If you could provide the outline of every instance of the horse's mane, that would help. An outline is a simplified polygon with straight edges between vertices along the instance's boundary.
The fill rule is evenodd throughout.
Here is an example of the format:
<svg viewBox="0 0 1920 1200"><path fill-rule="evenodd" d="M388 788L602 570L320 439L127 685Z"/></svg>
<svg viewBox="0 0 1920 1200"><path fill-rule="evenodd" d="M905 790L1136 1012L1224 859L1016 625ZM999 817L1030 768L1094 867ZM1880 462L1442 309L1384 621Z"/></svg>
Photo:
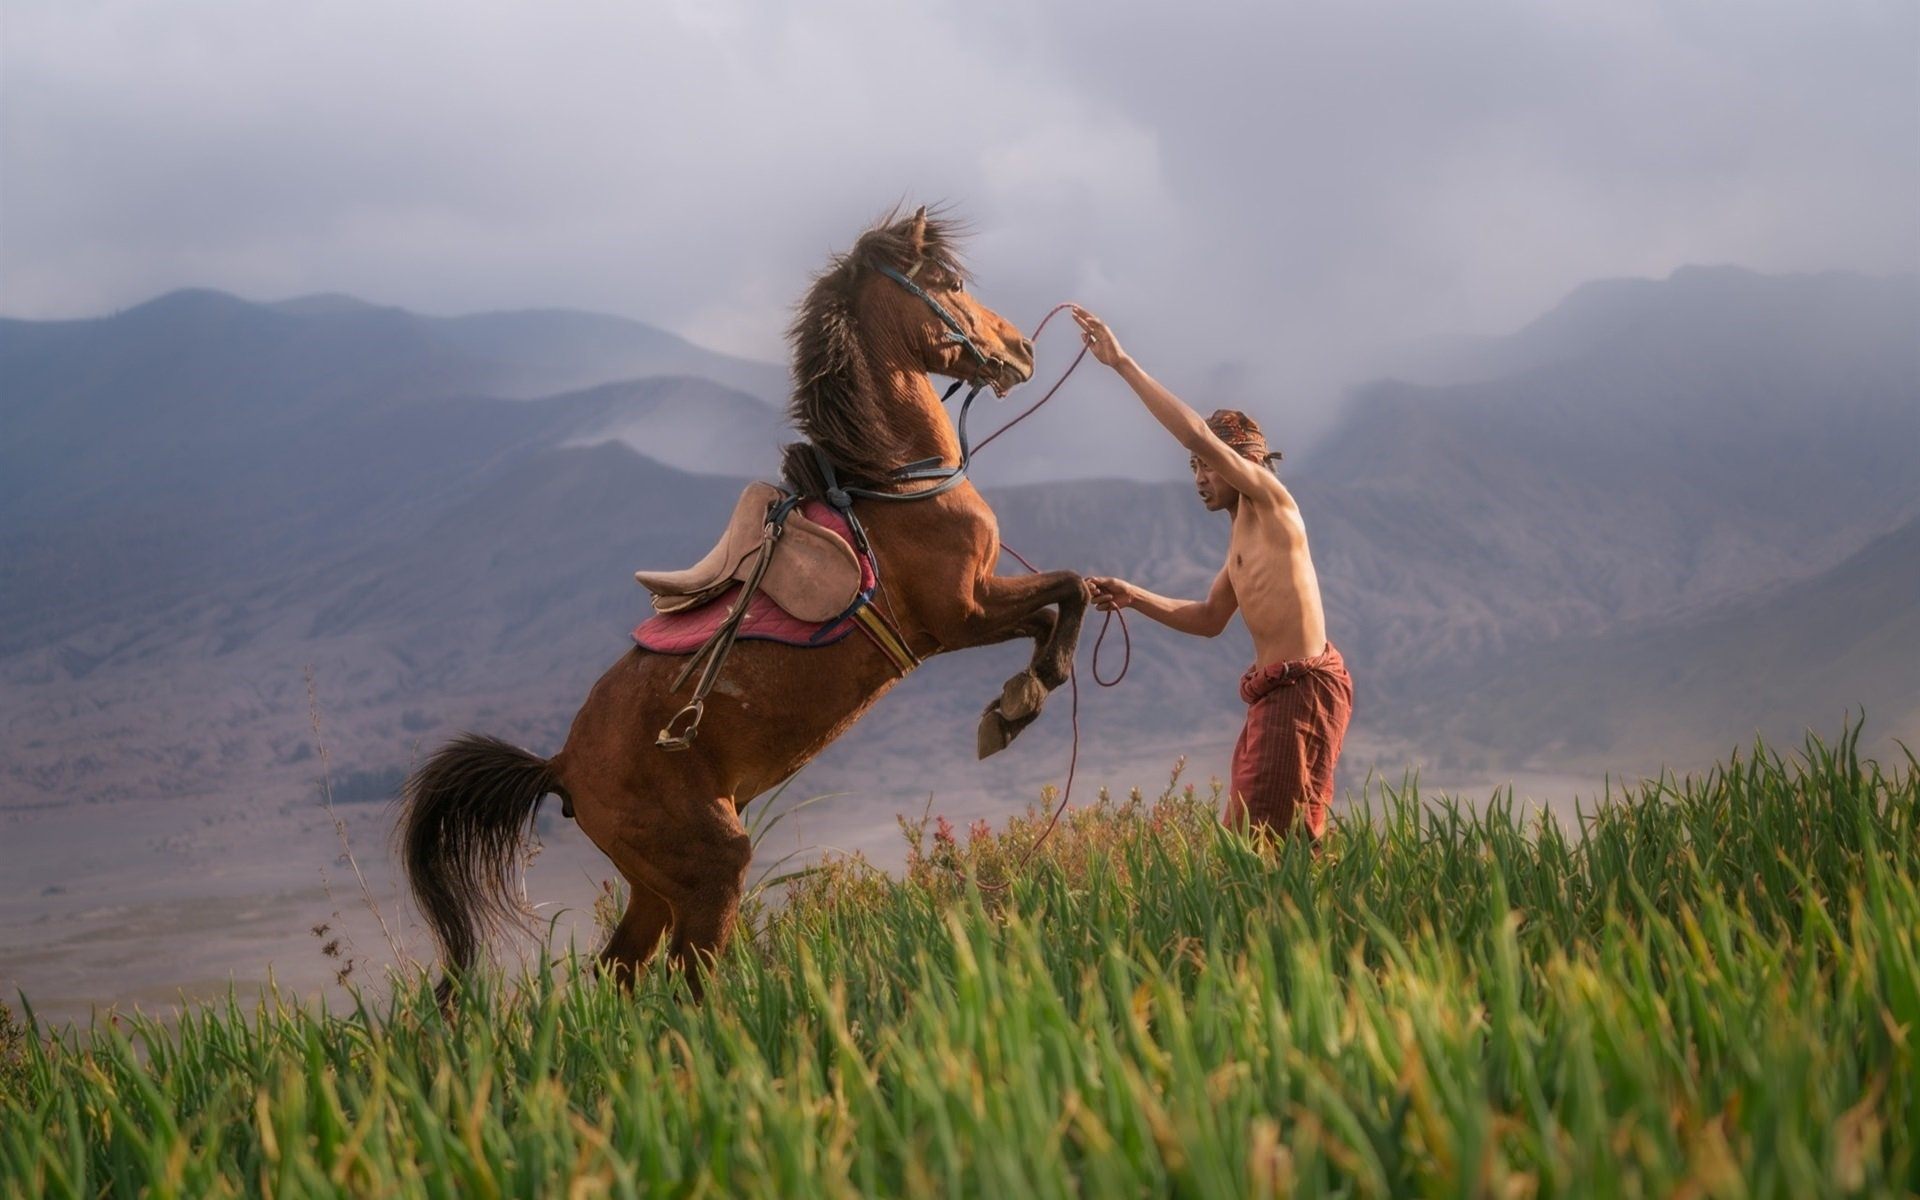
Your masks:
<svg viewBox="0 0 1920 1200"><path fill-rule="evenodd" d="M913 216L900 217L897 209L862 235L849 252L835 257L826 270L816 276L789 329L788 338L793 353L794 387L787 414L807 442L786 445L782 452L782 476L789 487L802 495L820 496L826 487L808 442L825 452L844 482L875 484L904 462L912 450L868 364L854 307L860 286L869 278L870 264L878 261L904 272L914 265ZM952 220L929 214L919 260L957 279L966 278L956 244L963 230Z"/></svg>

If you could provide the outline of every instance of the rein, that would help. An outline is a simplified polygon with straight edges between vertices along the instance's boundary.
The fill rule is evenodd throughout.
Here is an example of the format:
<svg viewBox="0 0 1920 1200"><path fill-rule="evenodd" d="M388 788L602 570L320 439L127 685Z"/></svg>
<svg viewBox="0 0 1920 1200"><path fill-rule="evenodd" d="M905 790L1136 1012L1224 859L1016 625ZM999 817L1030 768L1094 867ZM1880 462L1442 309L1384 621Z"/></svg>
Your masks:
<svg viewBox="0 0 1920 1200"><path fill-rule="evenodd" d="M1060 800L1038 838L1030 845L1002 882L989 884L975 880L976 885L982 892L1002 892L1010 888L1016 875L1022 873L1054 830L1069 803L1076 773L1080 741L1079 710L1080 694L1077 675L1077 664L1069 662L1071 745L1068 769ZM1095 640L1090 666L1095 683L1104 688L1116 686L1124 679L1130 667L1131 641L1124 614L1117 609L1108 611ZM1118 616L1123 640L1123 661L1119 672L1110 680L1102 678L1099 671L1100 650L1109 628ZM1040 573L1028 560L1003 542L1001 547L1032 573Z"/></svg>
<svg viewBox="0 0 1920 1200"><path fill-rule="evenodd" d="M1092 651L1090 670L1095 683L1102 688L1116 687L1127 675L1131 661L1131 638L1124 613L1116 608L1106 612ZM1076 774L1080 741L1079 708L1080 695L1076 663L1069 662L1071 745L1068 769L1060 800L1040 835L1016 863L1006 880L997 884L975 883L984 891L998 892L1010 888L1013 876L1023 872L1055 828L1069 803ZM1087 355L1089 349L1084 343L1073 361L1042 397L992 433L974 449L982 449L1036 411L1050 400ZM1123 642L1123 657L1120 669L1110 680L1102 677L1099 668L1101 646L1117 617ZM1036 328L1033 337L1035 341L1055 315L1074 306L1070 301L1052 307ZM1031 573L1041 573L1030 561L1003 541L1001 547Z"/></svg>

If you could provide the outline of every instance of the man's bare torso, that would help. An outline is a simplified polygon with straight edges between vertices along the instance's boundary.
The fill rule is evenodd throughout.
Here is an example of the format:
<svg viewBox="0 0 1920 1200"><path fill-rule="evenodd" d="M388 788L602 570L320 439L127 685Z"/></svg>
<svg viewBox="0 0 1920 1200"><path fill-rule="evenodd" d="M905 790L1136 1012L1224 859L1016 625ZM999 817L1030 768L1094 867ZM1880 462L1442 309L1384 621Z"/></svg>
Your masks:
<svg viewBox="0 0 1920 1200"><path fill-rule="evenodd" d="M1252 636L1259 666L1318 656L1327 646L1326 625L1319 586L1299 508L1280 488L1277 496L1241 497L1233 513L1230 545L1225 568L1242 616Z"/></svg>

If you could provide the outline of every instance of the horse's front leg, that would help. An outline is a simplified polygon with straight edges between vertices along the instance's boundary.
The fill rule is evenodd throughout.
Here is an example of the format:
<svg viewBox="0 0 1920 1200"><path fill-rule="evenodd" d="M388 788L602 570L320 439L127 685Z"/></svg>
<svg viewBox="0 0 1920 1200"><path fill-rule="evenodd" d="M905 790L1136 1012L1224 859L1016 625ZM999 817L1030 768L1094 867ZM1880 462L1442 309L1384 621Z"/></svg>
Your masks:
<svg viewBox="0 0 1920 1200"><path fill-rule="evenodd" d="M1067 680L1087 602L1082 579L1073 572L1057 571L1022 577L986 576L979 581L962 640L964 645L982 645L1022 636L1033 636L1036 646L1028 667L1005 682L1001 695L987 705L977 731L977 752L982 759L1002 749L1038 716L1048 692Z"/></svg>

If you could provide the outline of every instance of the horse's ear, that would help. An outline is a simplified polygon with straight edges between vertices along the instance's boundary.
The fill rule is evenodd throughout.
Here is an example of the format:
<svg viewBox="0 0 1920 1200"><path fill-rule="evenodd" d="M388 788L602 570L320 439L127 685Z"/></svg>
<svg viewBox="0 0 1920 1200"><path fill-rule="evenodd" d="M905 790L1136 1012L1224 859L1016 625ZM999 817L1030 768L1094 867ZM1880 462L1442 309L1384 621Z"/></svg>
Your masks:
<svg viewBox="0 0 1920 1200"><path fill-rule="evenodd" d="M927 208L923 204L916 211L911 219L909 231L909 248L911 257L916 263L925 255L927 239Z"/></svg>

